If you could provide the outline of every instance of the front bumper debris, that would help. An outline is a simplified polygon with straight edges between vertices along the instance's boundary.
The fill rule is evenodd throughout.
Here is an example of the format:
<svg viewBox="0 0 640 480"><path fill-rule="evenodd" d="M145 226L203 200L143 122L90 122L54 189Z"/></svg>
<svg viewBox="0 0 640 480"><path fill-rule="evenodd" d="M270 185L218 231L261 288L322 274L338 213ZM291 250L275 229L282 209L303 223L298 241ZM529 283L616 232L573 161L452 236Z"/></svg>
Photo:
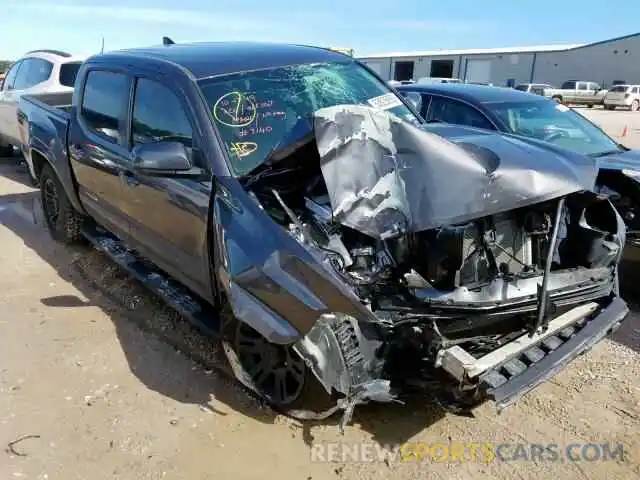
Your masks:
<svg viewBox="0 0 640 480"><path fill-rule="evenodd" d="M441 358L441 367L461 382L476 381L489 398L495 401L498 409L505 408L530 391L551 378L577 357L617 329L629 312L627 304L617 296L609 305L599 310L598 304L591 302L575 308L552 320L545 332L530 337L526 334L496 350L480 358L476 359L459 347L451 347L443 352Z"/></svg>

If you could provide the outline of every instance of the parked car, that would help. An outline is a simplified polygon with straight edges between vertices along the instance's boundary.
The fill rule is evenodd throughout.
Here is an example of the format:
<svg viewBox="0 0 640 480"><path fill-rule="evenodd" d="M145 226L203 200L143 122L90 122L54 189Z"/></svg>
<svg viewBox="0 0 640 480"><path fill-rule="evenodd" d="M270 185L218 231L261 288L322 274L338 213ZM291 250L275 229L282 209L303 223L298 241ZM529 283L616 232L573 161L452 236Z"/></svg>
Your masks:
<svg viewBox="0 0 640 480"><path fill-rule="evenodd" d="M602 105L607 90L602 88L598 83L589 81L570 80L563 83L559 89L552 88L544 90L544 95L554 100L558 103L565 104L585 105L591 109L594 105Z"/></svg>
<svg viewBox="0 0 640 480"><path fill-rule="evenodd" d="M605 96L604 103L605 108L609 110L613 110L619 107L629 108L632 111L640 111L640 85L618 85L610 89Z"/></svg>
<svg viewBox="0 0 640 480"><path fill-rule="evenodd" d="M598 170L589 158L542 143L459 127L430 132L406 101L356 60L325 49L275 44L217 43L126 50L90 58L80 67L71 109L64 109L72 94L24 95L20 104L26 148L39 178L45 221L54 239L71 244L86 237L207 333L220 336L236 378L281 410L302 419L343 410L343 425L358 403L392 401L421 384L433 394L445 392L453 406L468 406L489 397L503 407L540 384L617 327L629 311L616 289L617 267L624 244L624 224L610 202L591 192ZM304 394L322 392L333 404L324 412L311 411Z"/></svg>
<svg viewBox="0 0 640 480"><path fill-rule="evenodd" d="M518 84L515 89L520 91L532 93L539 95L545 95L545 89L551 89L556 88L551 85L547 84L533 83L524 83L522 84Z"/></svg>
<svg viewBox="0 0 640 480"><path fill-rule="evenodd" d="M77 72L82 62L82 58L68 53L54 50L36 50L26 54L12 65L6 73L0 94L0 156L10 156L13 152L13 147L21 148L17 112L20 95L32 93L51 93L72 91ZM34 173L30 163L29 170L32 177Z"/></svg>
<svg viewBox="0 0 640 480"><path fill-rule="evenodd" d="M567 107L545 98L511 89L500 89L467 85L441 85L421 86L399 87L400 93L410 98L427 122L442 122L476 127L540 140L597 159L600 167L598 186L612 194L612 199L629 227L628 243L640 247L640 151L630 149L618 143L586 118Z"/></svg>
<svg viewBox="0 0 640 480"><path fill-rule="evenodd" d="M416 83L423 84L446 83L462 83L461 79L456 78L438 77L422 77L418 79Z"/></svg>

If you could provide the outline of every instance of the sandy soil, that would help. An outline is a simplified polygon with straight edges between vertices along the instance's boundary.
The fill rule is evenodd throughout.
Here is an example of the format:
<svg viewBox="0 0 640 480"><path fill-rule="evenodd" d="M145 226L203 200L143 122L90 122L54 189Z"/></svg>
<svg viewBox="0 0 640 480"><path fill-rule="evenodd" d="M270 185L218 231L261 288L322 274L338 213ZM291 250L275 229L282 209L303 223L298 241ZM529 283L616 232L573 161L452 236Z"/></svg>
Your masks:
<svg viewBox="0 0 640 480"><path fill-rule="evenodd" d="M366 406L358 410L344 437L340 436L334 419L304 425L273 413L214 368L219 346L199 334L99 254L87 248L68 249L52 243L42 226L36 193L27 185L24 170L16 166L16 159L0 160L0 377L0 444L8 448L0 454L0 478L49 479L242 479L265 478L293 479L476 478L608 478L637 478L640 474L640 361L640 321L635 311L615 337L604 341L548 383L499 415L490 403L478 408L473 418L451 416L422 398L405 405ZM439 442L532 444L623 443L626 456L624 461L592 462L582 460L487 462L312 461L314 449L326 442L398 444L404 442ZM33 435L12 446L8 444L26 435Z"/></svg>

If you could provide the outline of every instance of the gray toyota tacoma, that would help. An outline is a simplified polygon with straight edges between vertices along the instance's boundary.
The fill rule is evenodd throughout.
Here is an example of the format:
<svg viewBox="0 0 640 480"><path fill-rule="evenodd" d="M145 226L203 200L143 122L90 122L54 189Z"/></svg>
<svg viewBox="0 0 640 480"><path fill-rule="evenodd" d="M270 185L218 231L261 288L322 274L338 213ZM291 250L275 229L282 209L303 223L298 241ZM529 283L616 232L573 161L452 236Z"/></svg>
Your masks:
<svg viewBox="0 0 640 480"><path fill-rule="evenodd" d="M242 383L282 411L299 418L319 418L343 410L341 426L348 422L356 404L399 401L418 388L457 412L490 398L502 408L543 382L619 326L629 310L618 294L617 268L625 240L625 225L609 200L592 192L597 172L593 159L501 134L457 127L450 140L445 125L432 134L413 109L376 75L353 58L324 49L294 45L221 43L165 46L105 53L86 60L79 73L73 95L25 95L18 111L24 144L39 180L45 217L53 238L67 243L88 239L203 330L220 337L233 372ZM329 402L326 410L313 409L309 396L321 391Z"/></svg>

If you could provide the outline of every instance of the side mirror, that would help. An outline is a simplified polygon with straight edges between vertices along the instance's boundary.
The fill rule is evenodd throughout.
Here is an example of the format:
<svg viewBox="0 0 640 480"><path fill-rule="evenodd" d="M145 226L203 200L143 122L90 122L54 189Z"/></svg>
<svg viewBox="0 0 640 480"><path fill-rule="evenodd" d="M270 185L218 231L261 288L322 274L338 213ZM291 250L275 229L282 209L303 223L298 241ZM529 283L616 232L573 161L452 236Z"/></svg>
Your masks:
<svg viewBox="0 0 640 480"><path fill-rule="evenodd" d="M132 169L137 172L148 175L157 176L165 176L196 175L202 172L200 169L192 167L186 147L181 142L167 141L156 142L139 144L134 147L132 153Z"/></svg>

